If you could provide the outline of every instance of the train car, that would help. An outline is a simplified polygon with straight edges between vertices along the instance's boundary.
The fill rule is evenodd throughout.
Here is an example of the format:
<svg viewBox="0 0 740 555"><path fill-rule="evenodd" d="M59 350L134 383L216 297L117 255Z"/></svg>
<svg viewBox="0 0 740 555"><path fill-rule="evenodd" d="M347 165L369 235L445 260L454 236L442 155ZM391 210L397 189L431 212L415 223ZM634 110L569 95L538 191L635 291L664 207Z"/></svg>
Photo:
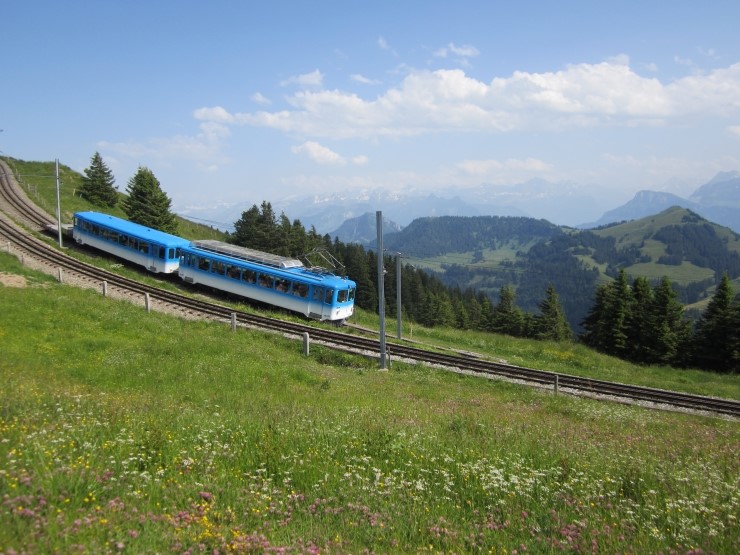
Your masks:
<svg viewBox="0 0 740 555"><path fill-rule="evenodd" d="M353 313L356 285L355 281L313 268L306 268L301 261L241 247L214 240L199 240L182 249L178 273L181 278L188 283L205 285L302 314L308 318L340 324Z"/></svg>
<svg viewBox="0 0 740 555"><path fill-rule="evenodd" d="M74 213L73 237L77 243L91 246L142 266L155 273L175 273L179 268L181 249L190 243L187 239L156 230L106 214L89 211Z"/></svg>

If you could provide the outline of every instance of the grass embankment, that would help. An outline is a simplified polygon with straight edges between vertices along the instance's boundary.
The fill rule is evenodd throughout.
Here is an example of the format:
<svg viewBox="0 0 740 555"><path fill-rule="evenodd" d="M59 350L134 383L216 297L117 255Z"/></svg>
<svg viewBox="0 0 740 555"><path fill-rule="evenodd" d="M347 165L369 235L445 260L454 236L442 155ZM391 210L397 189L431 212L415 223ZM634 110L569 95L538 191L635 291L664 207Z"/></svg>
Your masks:
<svg viewBox="0 0 740 555"><path fill-rule="evenodd" d="M17 180L33 202L55 217L57 207L56 176L55 162L25 161L7 157L0 158L8 164ZM75 212L89 210L107 213L127 220L122 204L124 196L120 194L118 206L111 208L96 207L79 195L83 184L83 175L60 163L59 168L60 185L59 190L59 203L61 210L61 219L63 223L71 223ZM190 239L224 239L224 233L212 227L192 222L184 218L178 217L178 235ZM128 181L132 176L116 176L116 187L122 192L126 190Z"/></svg>
<svg viewBox="0 0 740 555"><path fill-rule="evenodd" d="M52 282L50 278L24 271L11 257L0 253L0 271L29 276L30 288L0 287L0 347L0 552L238 552L450 552L537 553L582 552L682 553L699 548L706 552L735 553L739 546L740 431L734 422L553 395L504 382L482 380L396 362L390 372L376 372L376 363L313 346L310 358L301 356L301 343L253 331L230 332L228 325L183 321Z"/></svg>

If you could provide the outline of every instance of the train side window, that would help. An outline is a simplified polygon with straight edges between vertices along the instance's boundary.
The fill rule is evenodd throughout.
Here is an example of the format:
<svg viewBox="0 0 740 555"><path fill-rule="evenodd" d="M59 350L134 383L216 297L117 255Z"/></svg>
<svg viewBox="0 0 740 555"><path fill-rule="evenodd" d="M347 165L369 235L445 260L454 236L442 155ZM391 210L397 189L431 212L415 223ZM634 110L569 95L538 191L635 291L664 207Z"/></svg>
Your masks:
<svg viewBox="0 0 740 555"><path fill-rule="evenodd" d="M119 235L118 239L118 243L123 246L124 246L127 244L128 240L127 236L123 235Z"/></svg>
<svg viewBox="0 0 740 555"><path fill-rule="evenodd" d="M223 262L217 261L213 261L211 267L211 272L216 274L223 275L225 274L225 265Z"/></svg>
<svg viewBox="0 0 740 555"><path fill-rule="evenodd" d="M165 257L165 253L166 249L164 246L160 246L158 250L158 256L160 259L164 259Z"/></svg>
<svg viewBox="0 0 740 555"><path fill-rule="evenodd" d="M291 282L285 279L276 279L275 284L276 282L276 289L281 292L286 293L288 293L290 289L291 283Z"/></svg>
<svg viewBox="0 0 740 555"><path fill-rule="evenodd" d="M273 277L265 274L260 274L259 279L259 285L262 287L268 288L272 288L273 286Z"/></svg>
<svg viewBox="0 0 740 555"><path fill-rule="evenodd" d="M332 304L334 290L331 289L327 289L325 297L325 303L328 304Z"/></svg>
<svg viewBox="0 0 740 555"><path fill-rule="evenodd" d="M171 259L175 259L176 257L176 249L172 248L169 248L168 251L168 258Z"/></svg>
<svg viewBox="0 0 740 555"><path fill-rule="evenodd" d="M306 298L308 294L308 288L305 284L294 283L293 286L293 294L302 298Z"/></svg>
<svg viewBox="0 0 740 555"><path fill-rule="evenodd" d="M322 287L314 287L313 294L313 300L318 301L322 301L324 294L324 288Z"/></svg>
<svg viewBox="0 0 740 555"><path fill-rule="evenodd" d="M227 268L226 273L229 278L236 279L236 280L240 279L240 271L239 267L231 265L230 264Z"/></svg>
<svg viewBox="0 0 740 555"><path fill-rule="evenodd" d="M143 241L139 243L139 251L143 253L148 254L149 252L149 244Z"/></svg>
<svg viewBox="0 0 740 555"><path fill-rule="evenodd" d="M207 271L209 270L210 263L209 259L203 257L199 257L198 260L198 267L200 270Z"/></svg>
<svg viewBox="0 0 740 555"><path fill-rule="evenodd" d="M243 281L248 283L253 284L256 282L256 272L252 271L253 270L244 269L242 273L242 279Z"/></svg>

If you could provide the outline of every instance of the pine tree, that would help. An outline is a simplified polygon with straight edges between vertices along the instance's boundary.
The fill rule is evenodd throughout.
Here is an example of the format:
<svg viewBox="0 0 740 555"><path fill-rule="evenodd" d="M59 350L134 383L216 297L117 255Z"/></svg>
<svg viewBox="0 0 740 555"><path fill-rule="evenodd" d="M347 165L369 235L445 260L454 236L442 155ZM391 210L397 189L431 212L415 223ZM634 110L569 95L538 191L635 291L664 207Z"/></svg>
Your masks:
<svg viewBox="0 0 740 555"><path fill-rule="evenodd" d="M243 247L256 248L253 243L253 240L260 216L259 209L255 204L248 210L243 212L239 220L234 225L234 232L229 238L229 242Z"/></svg>
<svg viewBox="0 0 740 555"><path fill-rule="evenodd" d="M584 331L580 338L588 345L602 352L616 356L623 357L629 353L628 332L630 317L630 302L631 296L625 271L621 270L618 277L614 282L600 286L596 291L594 306L582 323Z"/></svg>
<svg viewBox="0 0 740 555"><path fill-rule="evenodd" d="M159 182L151 171L145 167L139 167L137 173L129 180L127 188L128 197L123 200L123 208L129 220L151 228L173 234L177 232L177 221L175 216L171 211L171 201L161 188Z"/></svg>
<svg viewBox="0 0 740 555"><path fill-rule="evenodd" d="M111 207L115 207L119 199L117 190L114 185L115 181L112 172L107 166L98 152L95 152L91 159L90 166L84 170L84 175L82 179L82 186L80 192L81 196L96 206Z"/></svg>
<svg viewBox="0 0 740 555"><path fill-rule="evenodd" d="M650 311L653 301L653 291L646 277L638 277L633 280L627 320L627 344L629 348L626 353L629 359L640 363L647 362L649 358L648 346L650 337L653 331L650 327Z"/></svg>
<svg viewBox="0 0 740 555"><path fill-rule="evenodd" d="M690 328L688 322L683 319L683 307L677 299L677 295L667 277L663 277L659 285L655 287L648 321L651 331L651 335L648 341L647 350L649 358L647 362L665 364L682 365L686 363L686 358L690 336Z"/></svg>
<svg viewBox="0 0 740 555"><path fill-rule="evenodd" d="M253 248L267 252L272 252L279 247L278 226L274 210L270 202L263 201L260 208L260 212L254 232L253 241Z"/></svg>
<svg viewBox="0 0 740 555"><path fill-rule="evenodd" d="M536 338L559 341L563 341L572 339L572 331L569 326L562 308L560 304L558 296L553 285L549 284L546 290L545 297L539 305L540 314L535 317L534 324L534 333Z"/></svg>
<svg viewBox="0 0 740 555"><path fill-rule="evenodd" d="M738 356L740 349L740 335L735 321L737 317L737 303L733 303L734 292L728 275L724 274L712 298L697 324L693 343L694 347L692 361L701 368L725 372L732 372L740 369L740 360Z"/></svg>
<svg viewBox="0 0 740 555"><path fill-rule="evenodd" d="M491 332L520 337L523 335L523 312L515 305L515 293L513 287L509 286L502 286L499 293L499 301L496 306L492 309L490 321L488 328Z"/></svg>

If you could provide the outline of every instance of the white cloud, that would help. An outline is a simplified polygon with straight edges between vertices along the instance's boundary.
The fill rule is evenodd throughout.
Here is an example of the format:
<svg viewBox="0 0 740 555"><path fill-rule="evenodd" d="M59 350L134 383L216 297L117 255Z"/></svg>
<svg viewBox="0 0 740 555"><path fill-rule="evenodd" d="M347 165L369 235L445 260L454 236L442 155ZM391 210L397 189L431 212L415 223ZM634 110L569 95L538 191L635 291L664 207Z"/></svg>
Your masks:
<svg viewBox="0 0 740 555"><path fill-rule="evenodd" d="M371 79L364 76L360 74L351 74L351 79L356 82L363 84L372 85L376 85L381 83L379 80Z"/></svg>
<svg viewBox="0 0 740 555"><path fill-rule="evenodd" d="M367 165L368 161L369 161L367 156L363 155L357 155L352 158L352 163L356 165L361 166Z"/></svg>
<svg viewBox="0 0 740 555"><path fill-rule="evenodd" d="M277 129L310 137L329 137L335 139L357 137L407 136L435 132L500 132L550 130L579 127L654 125L697 115L726 115L740 113L740 63L704 74L688 76L666 84L654 77L643 77L629 68L626 57L621 56L603 63L571 65L560 71L541 73L516 72L509 77L495 77L489 83L467 76L463 70L411 71L396 85L375 98L367 100L352 92L336 90L302 90L288 97L289 108L278 111L249 112L230 114L220 107L195 110L197 119Z"/></svg>
<svg viewBox="0 0 740 555"><path fill-rule="evenodd" d="M469 66L469 58L471 58L479 55L480 53L477 48L471 45L458 46L453 43L449 43L447 46L440 48L433 52L433 56L441 58L447 58L448 56L452 56L456 57L458 63L464 66Z"/></svg>
<svg viewBox="0 0 740 555"><path fill-rule="evenodd" d="M478 56L480 53L477 48L471 45L458 46L453 43L450 43L446 46L438 49L433 53L437 57L446 58L449 54L457 56L461 58L468 58Z"/></svg>
<svg viewBox="0 0 740 555"><path fill-rule="evenodd" d="M740 137L740 125L736 126L729 126L727 129L730 133L739 137Z"/></svg>
<svg viewBox="0 0 740 555"><path fill-rule="evenodd" d="M291 77L281 82L281 86L298 85L302 87L321 87L323 83L323 79L324 75L317 69L312 72Z"/></svg>
<svg viewBox="0 0 740 555"><path fill-rule="evenodd" d="M642 66L645 70L653 73L657 73L659 70L659 68L657 64L653 62L647 62L642 64Z"/></svg>
<svg viewBox="0 0 740 555"><path fill-rule="evenodd" d="M389 51L393 56L397 57L398 53L392 48L383 36L380 36L377 41L378 46L383 50Z"/></svg>
<svg viewBox="0 0 740 555"><path fill-rule="evenodd" d="M251 97L251 101L252 100L258 104L263 105L269 105L272 103L269 99L259 92L255 92Z"/></svg>
<svg viewBox="0 0 740 555"><path fill-rule="evenodd" d="M220 106L214 107L205 107L194 110L194 116L196 120L226 123L230 123L234 121L234 118L227 110Z"/></svg>
<svg viewBox="0 0 740 555"><path fill-rule="evenodd" d="M347 162L340 155L328 148L314 141L307 141L301 145L292 147L291 151L295 154L305 154L312 160L317 163L323 165L343 165Z"/></svg>

